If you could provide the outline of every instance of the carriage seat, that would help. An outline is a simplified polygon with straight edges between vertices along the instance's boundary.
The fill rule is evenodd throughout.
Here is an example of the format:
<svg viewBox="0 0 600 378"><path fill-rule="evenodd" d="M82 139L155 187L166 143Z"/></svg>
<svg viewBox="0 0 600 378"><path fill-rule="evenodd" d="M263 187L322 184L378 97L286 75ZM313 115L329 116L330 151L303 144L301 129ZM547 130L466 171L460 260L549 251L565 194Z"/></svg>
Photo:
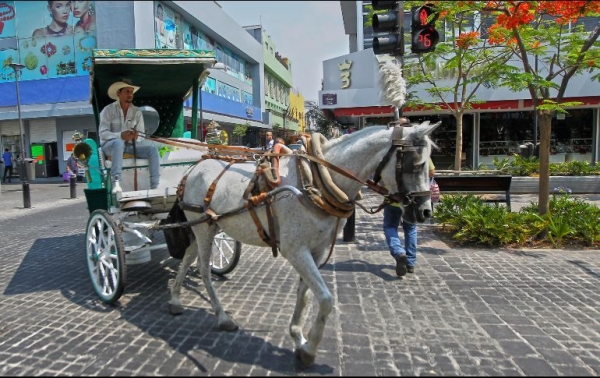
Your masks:
<svg viewBox="0 0 600 378"><path fill-rule="evenodd" d="M172 150L166 152L160 159L160 181L159 186L156 190L163 189L158 192L165 193L164 188L176 188L186 171L199 160L205 152L200 150L177 147ZM134 170L137 162L138 190L149 190L150 186L149 177L149 163L147 159L134 159L133 154L124 154L123 161L122 175L120 185L124 192L134 191ZM112 163L110 157L103 154L104 158L104 167L110 170ZM159 145L159 151L161 146Z"/></svg>

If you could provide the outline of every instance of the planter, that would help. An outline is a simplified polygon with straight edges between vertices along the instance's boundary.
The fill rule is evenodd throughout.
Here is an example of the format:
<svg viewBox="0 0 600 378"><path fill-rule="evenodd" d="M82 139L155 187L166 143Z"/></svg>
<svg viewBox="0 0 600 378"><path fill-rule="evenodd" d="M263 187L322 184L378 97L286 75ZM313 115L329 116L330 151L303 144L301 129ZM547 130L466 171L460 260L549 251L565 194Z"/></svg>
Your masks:
<svg viewBox="0 0 600 378"><path fill-rule="evenodd" d="M550 176L549 181L549 187L550 193L554 193L554 188L559 187L563 187L571 189L573 194L591 194L600 193L600 175L596 175L592 176ZM525 177L513 176L511 184L511 194L524 194L539 193L539 177Z"/></svg>

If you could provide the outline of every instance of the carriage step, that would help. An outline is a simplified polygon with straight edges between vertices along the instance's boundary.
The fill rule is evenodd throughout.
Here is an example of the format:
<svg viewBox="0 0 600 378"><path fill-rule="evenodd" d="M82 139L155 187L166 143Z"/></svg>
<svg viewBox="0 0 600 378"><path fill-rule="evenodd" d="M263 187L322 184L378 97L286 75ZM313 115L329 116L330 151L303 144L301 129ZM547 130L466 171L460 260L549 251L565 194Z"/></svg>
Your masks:
<svg viewBox="0 0 600 378"><path fill-rule="evenodd" d="M139 200L134 200L122 204L121 207L122 210L130 211L145 210L151 208L152 206L149 201Z"/></svg>
<svg viewBox="0 0 600 378"><path fill-rule="evenodd" d="M118 198L118 202L123 203L128 202L136 200L148 200L154 198L159 198L175 196L177 195L177 187L161 187L163 188L151 189L147 189L135 191L127 191L121 192Z"/></svg>

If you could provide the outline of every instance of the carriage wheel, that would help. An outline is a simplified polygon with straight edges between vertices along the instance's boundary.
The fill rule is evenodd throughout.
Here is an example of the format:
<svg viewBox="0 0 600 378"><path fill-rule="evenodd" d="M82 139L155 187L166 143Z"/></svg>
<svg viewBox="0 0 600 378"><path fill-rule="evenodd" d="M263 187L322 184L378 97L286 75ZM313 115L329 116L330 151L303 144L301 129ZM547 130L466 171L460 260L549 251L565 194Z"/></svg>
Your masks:
<svg viewBox="0 0 600 378"><path fill-rule="evenodd" d="M127 267L125 261L125 251L121 237L116 224L107 211L99 209L92 212L87 225L86 238L86 256L87 264L92 284L97 294L104 303L111 304L118 300L124 291L124 285L126 278Z"/></svg>
<svg viewBox="0 0 600 378"><path fill-rule="evenodd" d="M239 261L241 253L241 243L228 236L224 232L220 232L214 237L211 266L211 271L213 274L221 276L231 272L237 265Z"/></svg>

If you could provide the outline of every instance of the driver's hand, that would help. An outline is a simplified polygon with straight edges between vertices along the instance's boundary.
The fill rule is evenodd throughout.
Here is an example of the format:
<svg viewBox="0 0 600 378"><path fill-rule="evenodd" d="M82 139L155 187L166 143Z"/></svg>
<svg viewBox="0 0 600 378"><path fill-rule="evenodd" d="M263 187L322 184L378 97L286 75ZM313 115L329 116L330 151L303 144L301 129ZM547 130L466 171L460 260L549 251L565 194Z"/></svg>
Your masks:
<svg viewBox="0 0 600 378"><path fill-rule="evenodd" d="M131 141L137 139L138 134L137 131L133 130L129 130L121 132L121 138L125 141Z"/></svg>

